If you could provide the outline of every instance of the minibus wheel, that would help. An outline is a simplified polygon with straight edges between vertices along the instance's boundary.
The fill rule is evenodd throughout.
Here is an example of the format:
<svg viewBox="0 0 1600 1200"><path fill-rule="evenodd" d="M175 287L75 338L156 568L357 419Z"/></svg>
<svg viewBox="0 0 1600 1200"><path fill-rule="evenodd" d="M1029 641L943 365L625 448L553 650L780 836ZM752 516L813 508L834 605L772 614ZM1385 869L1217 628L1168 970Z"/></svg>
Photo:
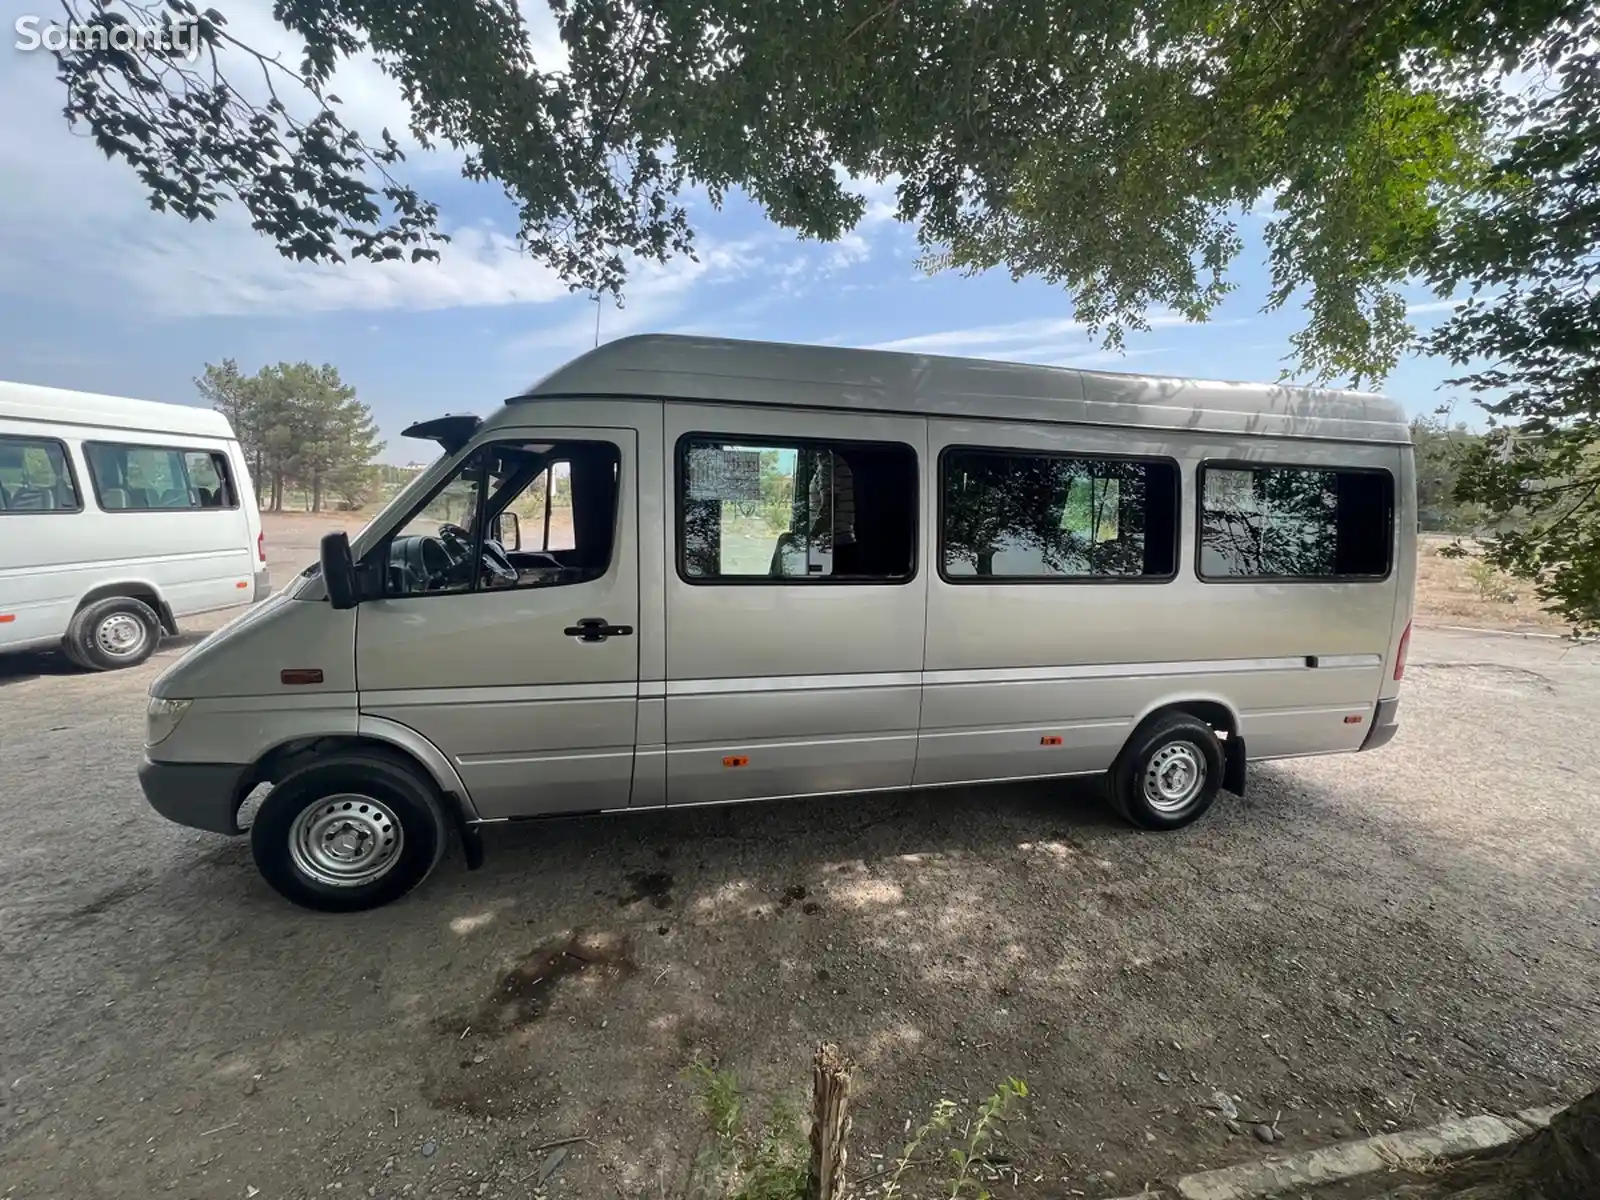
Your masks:
<svg viewBox="0 0 1600 1200"><path fill-rule="evenodd" d="M1218 737L1207 722L1187 712L1171 711L1156 715L1137 729L1113 767L1108 780L1111 801L1118 813L1135 825L1152 830L1176 829L1192 822L1205 813L1213 803L1223 780L1224 760Z"/></svg>
<svg viewBox="0 0 1600 1200"><path fill-rule="evenodd" d="M408 764L382 752L357 750L326 755L296 770L277 783L263 801L250 830L253 857L263 877L279 893L296 904L319 911L350 912L375 908L402 897L423 881L441 859L448 840L445 810L434 786Z"/></svg>
<svg viewBox="0 0 1600 1200"><path fill-rule="evenodd" d="M74 663L91 670L104 671L135 666L147 660L158 646L161 635L161 620L148 605L138 599L123 596L105 598L83 606L73 617L63 642L63 650Z"/></svg>

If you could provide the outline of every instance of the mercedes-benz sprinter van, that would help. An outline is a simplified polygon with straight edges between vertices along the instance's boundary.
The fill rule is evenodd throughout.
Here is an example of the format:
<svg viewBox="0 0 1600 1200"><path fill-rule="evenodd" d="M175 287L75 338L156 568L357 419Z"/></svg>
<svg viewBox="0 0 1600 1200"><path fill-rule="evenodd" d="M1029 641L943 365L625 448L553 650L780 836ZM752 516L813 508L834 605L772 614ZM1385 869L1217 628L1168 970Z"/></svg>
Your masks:
<svg viewBox="0 0 1600 1200"><path fill-rule="evenodd" d="M225 416L210 409L0 382L0 651L54 648L85 669L105 670L135 666L151 656L163 634L174 634L184 617L251 604L269 591L263 531L245 456Z"/></svg>
<svg viewBox="0 0 1600 1200"><path fill-rule="evenodd" d="M441 453L356 537L328 536L318 565L169 668L151 687L143 790L157 811L182 824L236 835L245 798L269 783L250 829L256 863L281 894L316 909L358 910L394 900L427 876L455 830L476 865L484 826L516 819L1109 773L1111 802L1134 825L1164 831L1195 821L1223 790L1242 792L1247 760L1374 749L1394 736L1415 582L1414 471L1407 419L1397 404L1369 394L1122 375L914 355L650 335L598 347L481 419L451 415L406 431L438 442Z"/></svg>

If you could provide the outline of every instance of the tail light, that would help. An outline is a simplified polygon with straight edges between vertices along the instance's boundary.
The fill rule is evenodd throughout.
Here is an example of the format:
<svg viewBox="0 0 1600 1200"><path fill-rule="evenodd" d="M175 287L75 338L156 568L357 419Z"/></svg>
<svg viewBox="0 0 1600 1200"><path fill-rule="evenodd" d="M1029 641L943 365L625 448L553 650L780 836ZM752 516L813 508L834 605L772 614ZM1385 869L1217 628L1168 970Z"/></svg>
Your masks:
<svg viewBox="0 0 1600 1200"><path fill-rule="evenodd" d="M1395 681L1401 680L1404 674L1409 646L1409 641L1411 634L1411 624L1409 620L1400 640L1395 662L1393 677Z"/></svg>
<svg viewBox="0 0 1600 1200"><path fill-rule="evenodd" d="M264 530L258 536L258 560L265 563L267 557L265 551Z"/></svg>

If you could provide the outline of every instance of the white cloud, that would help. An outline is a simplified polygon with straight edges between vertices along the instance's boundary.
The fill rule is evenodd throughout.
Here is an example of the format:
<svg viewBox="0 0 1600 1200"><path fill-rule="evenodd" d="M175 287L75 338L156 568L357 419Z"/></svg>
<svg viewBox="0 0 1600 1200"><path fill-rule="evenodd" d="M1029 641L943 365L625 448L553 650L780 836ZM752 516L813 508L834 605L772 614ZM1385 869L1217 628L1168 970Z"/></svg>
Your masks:
<svg viewBox="0 0 1600 1200"><path fill-rule="evenodd" d="M1045 365L1080 368L1102 366L1114 367L1129 361L1169 353L1170 347L1148 347L1131 350L1122 350L1102 348L1057 359L1039 360Z"/></svg>
<svg viewBox="0 0 1600 1200"><path fill-rule="evenodd" d="M728 283L756 275L769 275L776 269L765 255L775 239L772 234L720 244L702 239L695 259L677 258L665 264L651 262L631 263L624 304L620 308L609 298L602 298L599 316L599 341L607 341L664 325L688 303L690 291L709 285ZM575 299L565 307L576 310L571 317L512 339L503 350L512 359L534 358L543 361L541 352L554 348L573 350L589 348L595 340L595 310L592 302Z"/></svg>
<svg viewBox="0 0 1600 1200"><path fill-rule="evenodd" d="M872 251L868 241L861 234L852 232L846 234L835 242L829 244L829 252L821 268L828 273L842 271L869 259Z"/></svg>
<svg viewBox="0 0 1600 1200"><path fill-rule="evenodd" d="M565 286L547 269L521 254L514 237L485 224L453 228L438 263L307 264L284 259L269 240L251 229L242 205L225 202L213 222L189 223L171 214L152 214L143 187L123 162L109 162L84 134L70 132L60 113L62 94L48 55L15 55L13 67L0 75L0 175L8 182L0 192L0 291L31 298L117 297L155 315L171 318L293 314L350 310L421 309L547 303L569 295ZM384 124L402 133L407 110L396 86L368 59L342 67L334 89L344 101L347 119L369 132ZM299 49L258 3L228 6L233 35L296 62Z"/></svg>
<svg viewBox="0 0 1600 1200"><path fill-rule="evenodd" d="M512 237L478 226L455 229L439 263L353 263L340 266L297 263L279 256L273 244L250 228L241 205L222 205L215 221L190 224L175 216L152 214L138 180L123 164L110 162L85 138L71 136L61 120L55 82L46 63L30 60L0 80L0 109L11 117L0 129L0 173L9 183L0 193L0 290L26 296L102 296L115 293L162 317L179 317L444 307L545 302L567 294L552 274L520 253Z"/></svg>
<svg viewBox="0 0 1600 1200"><path fill-rule="evenodd" d="M1407 316L1415 316L1442 312L1453 311L1460 306L1461 300L1434 300L1408 304L1406 310Z"/></svg>
<svg viewBox="0 0 1600 1200"><path fill-rule="evenodd" d="M183 254L177 237L153 237L141 244L124 248L118 266L162 315L174 317L276 315L334 311L417 310L546 303L570 294L553 272L524 255L510 236L474 226L454 231L438 262L353 262L341 265L295 263L280 256L262 237L247 229L239 229L235 257L224 262L191 262L179 271L172 266Z"/></svg>
<svg viewBox="0 0 1600 1200"><path fill-rule="evenodd" d="M1069 338L1084 346L1092 346L1087 325L1077 320L1062 318L1037 318L1008 323L920 334L870 344L867 348L898 351L1014 358L1037 361L1065 351ZM1161 309L1146 315L1145 322L1151 329L1191 324L1181 314ZM1209 322L1210 328L1247 324L1243 318Z"/></svg>
<svg viewBox="0 0 1600 1200"><path fill-rule="evenodd" d="M891 175L880 181L855 177L846 175L847 185L866 198L866 206L861 225L868 227L896 219L898 211L897 189L902 181L900 175Z"/></svg>
<svg viewBox="0 0 1600 1200"><path fill-rule="evenodd" d="M990 348L1000 345L1011 345L1083 332L1086 326L1076 320L1047 318L1021 321L1003 325L985 326L915 335L872 344L866 348L873 349L914 352L953 353Z"/></svg>

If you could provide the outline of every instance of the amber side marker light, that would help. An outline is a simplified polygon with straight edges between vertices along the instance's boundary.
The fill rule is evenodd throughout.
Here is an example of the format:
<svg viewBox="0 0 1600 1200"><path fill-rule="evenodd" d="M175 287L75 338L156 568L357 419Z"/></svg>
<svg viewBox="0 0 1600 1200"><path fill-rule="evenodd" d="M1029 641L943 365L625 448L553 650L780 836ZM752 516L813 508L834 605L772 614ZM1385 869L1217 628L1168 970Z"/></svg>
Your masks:
<svg viewBox="0 0 1600 1200"><path fill-rule="evenodd" d="M747 766L749 761L748 756L724 756L722 759L722 765L726 768L734 768Z"/></svg>
<svg viewBox="0 0 1600 1200"><path fill-rule="evenodd" d="M1364 718L1360 715L1348 715L1343 718L1344 723L1348 725L1361 723Z"/></svg>
<svg viewBox="0 0 1600 1200"><path fill-rule="evenodd" d="M1040 737L1040 744L1046 746L1057 746L1062 745L1063 741L1062 737L1057 735L1049 735Z"/></svg>
<svg viewBox="0 0 1600 1200"><path fill-rule="evenodd" d="M322 670L317 668L298 668L296 669L285 669L280 672L280 682L285 685L297 685L320 684L324 681L324 674Z"/></svg>
<svg viewBox="0 0 1600 1200"><path fill-rule="evenodd" d="M0 614L0 624L11 623L15 621L15 614Z"/></svg>

